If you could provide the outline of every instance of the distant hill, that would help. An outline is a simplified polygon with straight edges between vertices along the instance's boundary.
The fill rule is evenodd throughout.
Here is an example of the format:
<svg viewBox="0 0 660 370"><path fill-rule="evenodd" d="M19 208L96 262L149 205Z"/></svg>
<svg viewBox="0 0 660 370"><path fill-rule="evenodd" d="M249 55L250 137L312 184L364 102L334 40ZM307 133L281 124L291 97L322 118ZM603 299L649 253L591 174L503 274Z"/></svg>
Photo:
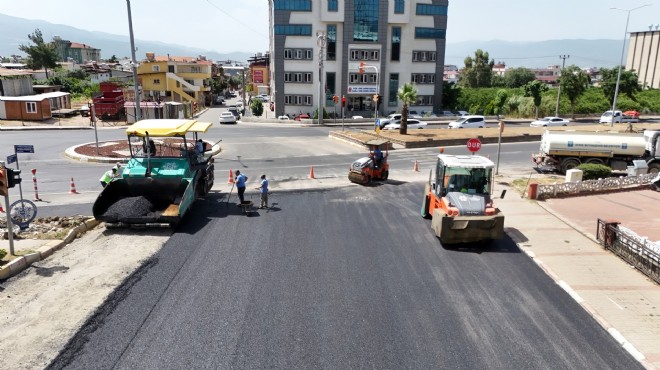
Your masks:
<svg viewBox="0 0 660 370"><path fill-rule="evenodd" d="M522 66L532 68L539 68L561 63L560 55L571 55L566 61L566 65L576 64L581 67L612 67L618 65L621 51L621 40L554 40L534 42L480 41L473 41L454 43L449 38L446 48L445 63L463 67L465 57L472 56L478 48L488 52L491 58L498 62L505 62L507 66L514 67ZM102 58L110 58L113 54L120 58L130 56L130 42L128 37L100 32L91 32L64 25L55 24L44 21L24 19L0 14L0 22L3 26L3 32L0 32L0 55L7 56L14 54L23 54L17 49L20 44L29 42L27 36L37 28L41 29L45 40L51 40L53 36L59 36L67 40L87 44L100 49ZM191 56L204 55L211 60L232 60L245 61L261 50L223 53L154 41L149 41L136 39L137 58L143 58L145 52L151 51L159 55L180 55Z"/></svg>
<svg viewBox="0 0 660 370"><path fill-rule="evenodd" d="M566 66L574 64L580 67L613 67L619 64L621 55L622 41L602 39L598 40L588 40L575 39L571 40L553 40L534 42L511 42L495 40L491 41L472 41L456 43L447 42L445 64L452 64L462 67L467 56L473 56L477 48L489 52L489 57L497 62L505 62L507 66L516 67L543 68L552 65L561 65L560 55L571 55L566 61Z"/></svg>
<svg viewBox="0 0 660 370"><path fill-rule="evenodd" d="M130 57L130 37L100 32L91 32L72 27L39 20L31 20L0 14L0 20L3 30L0 34L0 56L9 56L13 54L23 55L18 48L20 44L28 44L29 40L26 35L33 33L35 29L39 28L44 36L44 40L49 41L55 36L59 36L66 40L90 45L101 50L101 57L107 59L114 55L119 58ZM227 60L246 61L256 53L264 51L258 50L246 52L219 53L214 51L200 49L154 41L149 41L136 39L135 43L137 50L136 57L140 59L144 58L145 53L149 51L161 55L194 56L203 55L214 61Z"/></svg>

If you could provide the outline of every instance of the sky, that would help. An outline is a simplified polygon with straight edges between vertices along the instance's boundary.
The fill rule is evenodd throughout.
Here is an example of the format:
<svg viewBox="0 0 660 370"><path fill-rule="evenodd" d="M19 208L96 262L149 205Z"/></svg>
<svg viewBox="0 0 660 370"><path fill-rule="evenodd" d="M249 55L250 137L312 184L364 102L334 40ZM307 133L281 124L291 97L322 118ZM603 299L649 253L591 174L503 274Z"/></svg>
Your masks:
<svg viewBox="0 0 660 370"><path fill-rule="evenodd" d="M615 7L627 10L647 4L652 5L630 12L628 31L645 31L652 24L660 24L660 0L555 0L551 1L531 0L449 0L447 36L447 43L496 40L511 41L536 41L566 39L624 39L627 11L609 9ZM171 43L189 46L222 53L241 51L250 53L268 50L268 0L259 0L130 0L134 35L136 39ZM62 24L90 31L98 31L128 36L127 0L0 0L0 13L21 18L45 20L51 23ZM318 4L322 0L313 0L313 4Z"/></svg>

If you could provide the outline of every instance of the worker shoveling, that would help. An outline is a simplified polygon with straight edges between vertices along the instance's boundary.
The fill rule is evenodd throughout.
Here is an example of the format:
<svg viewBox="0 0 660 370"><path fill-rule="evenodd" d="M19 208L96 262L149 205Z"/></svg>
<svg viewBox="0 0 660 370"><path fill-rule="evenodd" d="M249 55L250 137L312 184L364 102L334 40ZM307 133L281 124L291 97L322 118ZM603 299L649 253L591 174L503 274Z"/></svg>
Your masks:
<svg viewBox="0 0 660 370"><path fill-rule="evenodd" d="M93 206L93 214L96 219L107 223L122 224L168 224L175 227L192 206L195 200L207 195L213 185L213 158L205 155L207 144L197 138L198 133L207 131L212 123L181 119L154 119L139 121L127 128L131 157L120 177L112 179L99 195ZM192 137L185 136L192 133Z"/></svg>

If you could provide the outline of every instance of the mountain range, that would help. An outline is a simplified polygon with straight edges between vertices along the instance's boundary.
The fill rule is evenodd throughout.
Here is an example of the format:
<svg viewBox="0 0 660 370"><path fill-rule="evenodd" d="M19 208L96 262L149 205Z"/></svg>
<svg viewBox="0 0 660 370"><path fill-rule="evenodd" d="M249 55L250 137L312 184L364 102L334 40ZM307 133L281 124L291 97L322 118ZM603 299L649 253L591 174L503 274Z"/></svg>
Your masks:
<svg viewBox="0 0 660 370"><path fill-rule="evenodd" d="M466 56L473 56L477 48L486 51L495 62L503 62L509 67L543 68L552 65L561 65L560 55L569 55L565 65L573 64L583 67L613 67L619 64L622 42L618 40L601 39L595 40L573 39L569 40L552 40L532 42L514 42L497 40L485 41L446 42L445 63L463 67ZM129 36L82 30L74 27L46 22L41 20L31 20L0 14L0 22L3 26L3 30L0 34L0 56L23 55L18 49L20 44L29 44L28 35L38 28L42 31L45 40L51 40L53 36L59 36L66 40L90 45L101 50L101 58L110 58L113 54L119 58L130 56ZM212 60L219 61L231 60L238 61L246 61L257 53L262 53L266 50L239 51L226 53L161 42L135 39L135 43L138 50L136 55L138 59L143 58L145 52L150 51L160 55L196 56L203 55Z"/></svg>

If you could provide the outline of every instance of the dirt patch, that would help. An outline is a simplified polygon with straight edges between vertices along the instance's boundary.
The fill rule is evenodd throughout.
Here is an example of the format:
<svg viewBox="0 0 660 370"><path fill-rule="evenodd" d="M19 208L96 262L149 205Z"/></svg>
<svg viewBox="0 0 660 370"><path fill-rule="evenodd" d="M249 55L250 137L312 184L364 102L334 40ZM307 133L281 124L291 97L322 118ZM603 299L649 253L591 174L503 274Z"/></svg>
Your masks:
<svg viewBox="0 0 660 370"><path fill-rule="evenodd" d="M164 229L152 230L128 230L106 231L104 227L97 227L45 260L38 262L0 286L0 319L2 323L0 334L0 348L4 349L2 356L2 367L9 369L43 369L54 359L70 338L114 289L146 260L159 250L171 235L171 230Z"/></svg>
<svg viewBox="0 0 660 370"><path fill-rule="evenodd" d="M116 140L118 141L99 142L98 151L95 143L91 143L79 146L74 149L76 154L93 157L98 156L109 158L125 159L130 158L129 140ZM179 138L165 138L161 139L154 139L156 146L156 156L176 156L180 154L180 151L183 145L183 140ZM190 151L192 148L192 143L189 140L187 143ZM133 150L141 150L140 146L134 147Z"/></svg>

